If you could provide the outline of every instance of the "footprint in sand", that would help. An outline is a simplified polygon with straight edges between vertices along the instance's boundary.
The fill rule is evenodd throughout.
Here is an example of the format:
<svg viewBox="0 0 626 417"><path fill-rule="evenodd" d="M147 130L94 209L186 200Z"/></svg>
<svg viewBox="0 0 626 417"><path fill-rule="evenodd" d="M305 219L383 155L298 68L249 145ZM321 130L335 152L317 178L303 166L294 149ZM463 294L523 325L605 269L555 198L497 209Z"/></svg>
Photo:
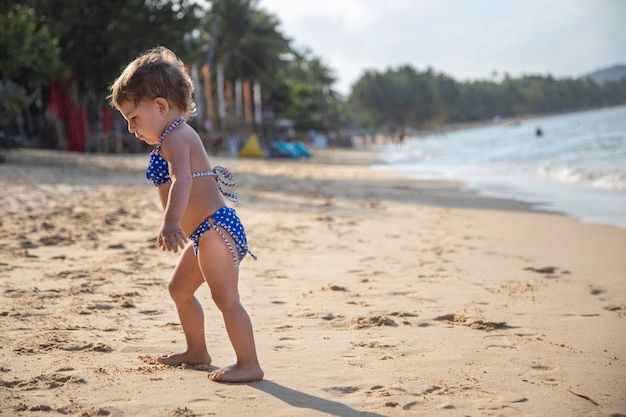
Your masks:
<svg viewBox="0 0 626 417"><path fill-rule="evenodd" d="M82 417L99 417L103 416L110 417L120 417L124 415L122 411L118 409L111 407L89 407L87 408L81 409L76 412L76 414Z"/></svg>
<svg viewBox="0 0 626 417"><path fill-rule="evenodd" d="M353 386L345 386L343 387L332 387L324 388L323 390L330 393L337 395L349 394L357 392L361 390L361 388Z"/></svg>
<svg viewBox="0 0 626 417"><path fill-rule="evenodd" d="M30 296L34 296L35 294L39 292L40 291L36 289L32 290L20 289L15 289L9 288L4 291L4 296L8 298L25 298Z"/></svg>
<svg viewBox="0 0 626 417"><path fill-rule="evenodd" d="M333 284L329 284L328 287L323 287L324 290L327 289L334 291L347 292L349 291L346 287L338 285Z"/></svg>
<svg viewBox="0 0 626 417"><path fill-rule="evenodd" d="M283 337L278 340L283 343L273 346L273 350L280 351L286 350L289 351L298 351L307 349L307 347L300 344L299 340L294 338L288 337Z"/></svg>
<svg viewBox="0 0 626 417"><path fill-rule="evenodd" d="M114 308L115 306L111 304L105 303L95 303L97 304L93 304L86 307L89 310L109 310Z"/></svg>
<svg viewBox="0 0 626 417"><path fill-rule="evenodd" d="M605 308L603 309L610 312L616 312L618 316L620 318L626 315L626 305L611 305L603 307Z"/></svg>
<svg viewBox="0 0 626 417"><path fill-rule="evenodd" d="M91 342L87 343L75 344L63 341L59 342L53 342L41 344L37 347L46 351L52 350L75 351L83 351L106 352L112 352L113 350L111 347L102 343L93 343Z"/></svg>
<svg viewBox="0 0 626 417"><path fill-rule="evenodd" d="M531 267L524 268L524 270L545 274L554 274L558 268L551 266L547 266L539 268Z"/></svg>
<svg viewBox="0 0 626 417"><path fill-rule="evenodd" d="M524 268L525 271L529 271L542 274L545 274L545 278L557 278L563 275L570 274L571 272L567 270L561 270L557 267L551 266L545 266L538 268L532 267L528 267Z"/></svg>
<svg viewBox="0 0 626 417"><path fill-rule="evenodd" d="M47 246L65 246L73 244L75 242L70 238L65 236L57 235L51 235L53 236L48 236L40 238L39 241L42 245Z"/></svg>
<svg viewBox="0 0 626 417"><path fill-rule="evenodd" d="M447 314L442 316L437 317L433 320L439 321L453 325L469 326L471 329L488 331L497 330L511 329L515 327L510 326L505 322L492 322L480 320L473 320L463 315L457 314Z"/></svg>
<svg viewBox="0 0 626 417"><path fill-rule="evenodd" d="M53 389L62 387L68 384L86 384L87 382L81 377L73 375L67 375L56 373L51 374L46 374L40 375L29 380L14 380L8 381L0 380L0 385L9 388L18 388L27 390L46 389Z"/></svg>
<svg viewBox="0 0 626 417"><path fill-rule="evenodd" d="M397 345L385 344L387 343L382 343L375 341L372 341L368 342L357 342L359 343L354 342L350 343L355 347L362 347L374 349L389 349L397 347L395 346Z"/></svg>
<svg viewBox="0 0 626 417"><path fill-rule="evenodd" d="M365 394L369 396L374 395L387 399L396 395L405 395L409 392L403 388L390 386L376 385L367 390ZM400 403L396 401L392 400L387 400L384 404L385 407L399 407ZM419 402L414 401L406 404L402 406L402 410L409 410ZM411 394L412 396L416 396L418 394ZM426 394L420 394L420 396L424 396Z"/></svg>
<svg viewBox="0 0 626 417"><path fill-rule="evenodd" d="M354 318L351 322L350 327L354 329L362 329L374 327L380 327L384 326L397 327L398 323L390 317L383 315L374 315L372 316L366 316L358 317Z"/></svg>
<svg viewBox="0 0 626 417"><path fill-rule="evenodd" d="M561 381L555 377L554 373L558 371L557 367L540 363L533 363L529 368L529 370L525 372L521 375L522 381L536 385L558 386L561 382Z"/></svg>
<svg viewBox="0 0 626 417"><path fill-rule="evenodd" d="M166 417L198 417L199 415L194 412L190 409L186 407L182 408L181 407L177 407L177 408L170 410L166 415Z"/></svg>
<svg viewBox="0 0 626 417"><path fill-rule="evenodd" d="M604 293L605 291L601 289L591 286L589 286L589 291L591 295L599 295Z"/></svg>

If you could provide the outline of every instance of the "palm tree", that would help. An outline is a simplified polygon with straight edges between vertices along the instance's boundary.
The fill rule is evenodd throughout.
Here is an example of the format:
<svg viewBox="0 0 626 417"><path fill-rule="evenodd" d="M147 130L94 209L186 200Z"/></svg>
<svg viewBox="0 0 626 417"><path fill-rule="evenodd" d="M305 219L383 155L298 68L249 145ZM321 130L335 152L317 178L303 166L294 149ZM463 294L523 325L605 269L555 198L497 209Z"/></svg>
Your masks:
<svg viewBox="0 0 626 417"><path fill-rule="evenodd" d="M281 56L290 50L289 40L284 37L278 28L279 22L276 17L256 8L256 0L230 0L228 1L215 1L212 8L213 13L209 14L210 20L219 18L219 33L217 37L216 61L224 66L226 79L259 79L264 83L273 83L274 75L283 64Z"/></svg>
<svg viewBox="0 0 626 417"><path fill-rule="evenodd" d="M280 23L277 17L258 8L256 0L214 0L208 18L207 27L211 27L211 43L216 45L213 51L209 51L208 57L215 54L215 65L210 67L213 74L213 67L222 66L224 70L224 80L231 83L236 80L259 80L262 86L264 102L270 105L276 113L302 122L299 128L306 129L313 127L319 129L328 128L337 118L335 110L331 108L338 100L338 94L331 88L336 80L331 70L318 58L313 56L309 50L297 51L292 48L291 41L282 34L278 27Z"/></svg>

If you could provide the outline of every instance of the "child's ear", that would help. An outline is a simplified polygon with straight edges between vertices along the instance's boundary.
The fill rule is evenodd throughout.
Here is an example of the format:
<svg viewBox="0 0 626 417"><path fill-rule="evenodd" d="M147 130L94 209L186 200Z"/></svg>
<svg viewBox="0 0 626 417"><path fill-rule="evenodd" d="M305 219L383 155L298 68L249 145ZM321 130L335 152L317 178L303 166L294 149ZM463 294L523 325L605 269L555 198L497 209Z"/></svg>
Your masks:
<svg viewBox="0 0 626 417"><path fill-rule="evenodd" d="M154 99L154 103L158 108L161 113L161 114L165 115L169 110L169 104L166 99L165 99L161 97L156 97L158 98Z"/></svg>

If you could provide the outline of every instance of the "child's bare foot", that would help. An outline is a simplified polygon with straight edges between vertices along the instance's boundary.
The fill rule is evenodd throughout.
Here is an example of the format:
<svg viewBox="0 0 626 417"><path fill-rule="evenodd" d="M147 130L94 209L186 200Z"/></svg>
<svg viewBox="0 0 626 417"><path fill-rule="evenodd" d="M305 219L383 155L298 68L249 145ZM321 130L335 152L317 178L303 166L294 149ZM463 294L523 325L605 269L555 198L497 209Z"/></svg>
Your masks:
<svg viewBox="0 0 626 417"><path fill-rule="evenodd" d="M250 368L245 368L236 363L232 365L228 366L212 372L208 374L208 379L219 382L250 382L262 380L264 376L263 370L257 365Z"/></svg>
<svg viewBox="0 0 626 417"><path fill-rule="evenodd" d="M173 353L169 353L158 357L157 361L162 364L172 366L178 366L182 364L193 365L207 365L207 366L211 364L211 358L208 353L200 354L195 354L185 351L186 352Z"/></svg>

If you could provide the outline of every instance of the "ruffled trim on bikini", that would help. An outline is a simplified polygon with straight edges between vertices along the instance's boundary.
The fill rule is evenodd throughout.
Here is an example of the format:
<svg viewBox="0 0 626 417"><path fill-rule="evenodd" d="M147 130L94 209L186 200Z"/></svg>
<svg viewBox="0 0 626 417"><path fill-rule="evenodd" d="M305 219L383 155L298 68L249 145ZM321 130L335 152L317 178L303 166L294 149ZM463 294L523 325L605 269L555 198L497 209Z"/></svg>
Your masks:
<svg viewBox="0 0 626 417"><path fill-rule="evenodd" d="M228 188L233 188L237 185L231 172L226 168L222 166L215 166L212 171L215 175L216 183L219 190L225 197L231 201L236 202L238 201L238 197L234 194L224 189L223 187Z"/></svg>

